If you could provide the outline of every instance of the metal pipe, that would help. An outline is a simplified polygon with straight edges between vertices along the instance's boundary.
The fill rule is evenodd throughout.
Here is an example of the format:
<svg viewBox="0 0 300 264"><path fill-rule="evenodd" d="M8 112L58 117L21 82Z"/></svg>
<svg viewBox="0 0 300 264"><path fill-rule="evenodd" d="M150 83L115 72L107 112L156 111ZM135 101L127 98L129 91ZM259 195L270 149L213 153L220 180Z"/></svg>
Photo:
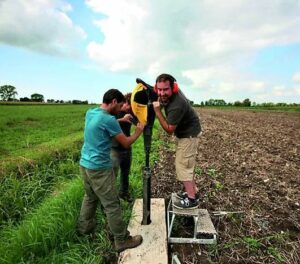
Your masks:
<svg viewBox="0 0 300 264"><path fill-rule="evenodd" d="M151 222L151 179L150 158L151 142L152 132L152 127L147 125L144 129L144 141L145 157L146 163L143 172L143 214L142 225L149 225Z"/></svg>

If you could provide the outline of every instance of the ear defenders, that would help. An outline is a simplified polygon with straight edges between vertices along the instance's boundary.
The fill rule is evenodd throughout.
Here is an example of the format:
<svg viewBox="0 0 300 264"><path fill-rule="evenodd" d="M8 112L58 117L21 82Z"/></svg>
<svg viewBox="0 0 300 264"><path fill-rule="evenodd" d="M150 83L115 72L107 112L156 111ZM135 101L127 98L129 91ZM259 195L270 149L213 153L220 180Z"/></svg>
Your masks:
<svg viewBox="0 0 300 264"><path fill-rule="evenodd" d="M157 83L159 80L166 81L168 80L170 82L173 94L174 93L178 93L179 89L179 87L175 78L172 76L168 74L162 74L157 77L156 82L154 88L154 92L157 93Z"/></svg>

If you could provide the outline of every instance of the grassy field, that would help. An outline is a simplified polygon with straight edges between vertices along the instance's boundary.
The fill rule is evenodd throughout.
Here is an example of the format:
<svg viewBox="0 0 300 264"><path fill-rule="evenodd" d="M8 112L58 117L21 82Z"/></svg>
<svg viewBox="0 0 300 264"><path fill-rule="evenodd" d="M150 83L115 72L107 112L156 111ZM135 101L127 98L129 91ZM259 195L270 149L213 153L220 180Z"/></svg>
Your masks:
<svg viewBox="0 0 300 264"><path fill-rule="evenodd" d="M82 139L84 122L84 116L87 109L96 106L80 105L21 105L16 104L12 105L0 105L0 137L2 141L0 148L0 177L18 169L19 174L24 174L27 167L32 166L38 163L43 163L48 162L62 153L67 153L71 149L77 149L78 145Z"/></svg>
<svg viewBox="0 0 300 264"><path fill-rule="evenodd" d="M0 105L1 117L0 116L1 137L4 143L1 148L0 207L0 263L107 263L107 259L114 261L117 255L111 244L105 216L100 209L98 213L98 226L96 237L79 237L76 233L76 224L83 196L83 188L78 163L83 134L84 116L87 108L96 106L78 105ZM142 137L133 147L133 159L130 186L133 197L142 197L142 167L144 163L144 151ZM129 221L131 213L131 205L122 201L125 221ZM152 153L158 153L159 141L154 140ZM150 159L152 163L157 156L153 154ZM155 127L154 132L154 138L157 130Z"/></svg>
<svg viewBox="0 0 300 264"><path fill-rule="evenodd" d="M79 237L76 233L76 221L78 216L83 195L83 188L80 176L78 163L83 134L84 116L87 109L96 106L82 105L0 105L0 133L3 143L1 147L0 162L0 263L115 263L117 255L112 246L104 213L99 209L96 237ZM131 173L130 188L134 197L138 198L142 197L142 168L144 164L144 151L142 137L133 145L133 161ZM155 124L154 135L152 146L151 163L158 159L159 146L163 144L158 138L158 125ZM131 205L122 201L125 221L129 221L131 213ZM233 107L225 109L238 109Z"/></svg>
<svg viewBox="0 0 300 264"><path fill-rule="evenodd" d="M5 158L6 156L19 155L25 152L29 149L33 149L39 145L46 142L54 142L63 137L65 137L75 133L82 133L85 111L92 106L84 105L20 105L0 105L0 110L1 114L0 119L0 137L3 139L0 147L0 158Z"/></svg>

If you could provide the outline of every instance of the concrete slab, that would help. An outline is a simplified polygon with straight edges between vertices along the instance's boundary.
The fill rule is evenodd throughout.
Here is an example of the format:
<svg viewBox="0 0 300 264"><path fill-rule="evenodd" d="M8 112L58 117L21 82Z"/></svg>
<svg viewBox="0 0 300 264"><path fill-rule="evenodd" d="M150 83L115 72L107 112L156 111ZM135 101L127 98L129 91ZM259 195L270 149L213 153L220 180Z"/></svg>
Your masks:
<svg viewBox="0 0 300 264"><path fill-rule="evenodd" d="M136 235L141 234L143 237L143 243L136 248L126 250L121 253L120 254L118 263L123 264L168 264L167 243L167 236L165 212L165 204L164 199L151 199L151 223L148 225L141 225L143 214L143 199L137 199L133 207L132 215L131 219L129 223L128 229L132 235Z"/></svg>

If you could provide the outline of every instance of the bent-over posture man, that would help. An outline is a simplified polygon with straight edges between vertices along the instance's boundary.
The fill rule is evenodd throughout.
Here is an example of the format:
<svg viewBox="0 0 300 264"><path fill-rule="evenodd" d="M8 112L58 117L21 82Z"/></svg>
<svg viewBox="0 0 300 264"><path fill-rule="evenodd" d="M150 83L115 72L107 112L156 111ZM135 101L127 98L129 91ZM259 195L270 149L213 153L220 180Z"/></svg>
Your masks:
<svg viewBox="0 0 300 264"><path fill-rule="evenodd" d="M129 177L132 159L132 151L131 147L125 149L117 140L113 139L112 146L112 150L111 155L113 163L113 168L116 178L120 170L120 184L119 197L124 200L131 203L133 200L130 194L129 189ZM116 115L117 121L118 119L120 125L123 132L126 136L130 136L131 127L133 118L133 114L131 109L131 105L130 101L131 97L131 93L127 93L129 94L125 94L125 101L122 107L120 112Z"/></svg>
<svg viewBox="0 0 300 264"><path fill-rule="evenodd" d="M85 193L78 221L78 232L81 234L87 234L95 232L96 224L96 213L97 205L100 200L106 214L109 227L114 237L115 247L118 252L141 245L143 239L141 235L130 236L125 223L122 218L121 208L120 203L116 189L116 184L112 166L112 161L110 155L111 151L112 139L115 139L126 148L130 147L142 133L144 126L138 123L134 133L127 138L122 131L118 122L114 116L119 112L124 102L124 96L118 89L110 89L104 94L102 106L88 110L86 114L84 134L84 143L81 152L80 169L84 182Z"/></svg>
<svg viewBox="0 0 300 264"><path fill-rule="evenodd" d="M199 117L192 107L189 100L187 99L179 89L175 78L168 74L162 74L157 77L154 89L158 95L158 101L152 103L157 117L163 129L170 135L174 133L178 140L177 140L175 164L177 179L183 183L186 192L178 192L177 196L181 199L179 203L174 203L174 206L181 209L189 209L198 207L199 197L198 191L194 179L194 173L195 161L197 153L197 149L201 127ZM166 118L161 111L161 107L164 107Z"/></svg>

